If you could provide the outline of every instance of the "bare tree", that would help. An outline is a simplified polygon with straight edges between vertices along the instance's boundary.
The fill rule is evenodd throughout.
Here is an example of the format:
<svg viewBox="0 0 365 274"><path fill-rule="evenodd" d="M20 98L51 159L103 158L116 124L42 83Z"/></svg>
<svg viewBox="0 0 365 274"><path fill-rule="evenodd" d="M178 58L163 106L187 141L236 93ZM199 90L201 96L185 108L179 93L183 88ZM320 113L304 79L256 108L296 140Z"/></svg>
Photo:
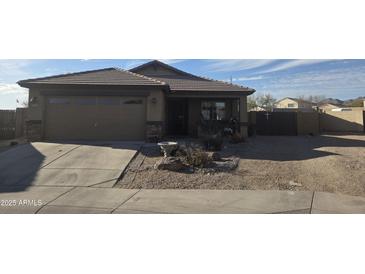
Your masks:
<svg viewBox="0 0 365 274"><path fill-rule="evenodd" d="M17 98L16 102L22 106L23 108L27 108L29 106L28 101L28 100L19 101Z"/></svg>
<svg viewBox="0 0 365 274"><path fill-rule="evenodd" d="M324 95L301 95L297 97L299 98L298 99L304 100L307 101L314 103L319 103L319 102L324 100L325 98L326 100L326 96Z"/></svg>
<svg viewBox="0 0 365 274"><path fill-rule="evenodd" d="M28 101L29 100L24 100L21 102L21 106L25 108L27 108L29 106Z"/></svg>
<svg viewBox="0 0 365 274"><path fill-rule="evenodd" d="M276 99L270 94L268 92L267 94L261 95L257 97L257 102L258 106L259 106L267 111L272 111L275 106Z"/></svg>
<svg viewBox="0 0 365 274"><path fill-rule="evenodd" d="M324 95L314 95L316 96L312 96L312 101L310 102L317 103L318 103L326 99L326 96Z"/></svg>
<svg viewBox="0 0 365 274"><path fill-rule="evenodd" d="M250 112L250 110L254 110L258 107L257 100L257 99L255 95L250 95L252 96L248 96L247 99L247 107Z"/></svg>

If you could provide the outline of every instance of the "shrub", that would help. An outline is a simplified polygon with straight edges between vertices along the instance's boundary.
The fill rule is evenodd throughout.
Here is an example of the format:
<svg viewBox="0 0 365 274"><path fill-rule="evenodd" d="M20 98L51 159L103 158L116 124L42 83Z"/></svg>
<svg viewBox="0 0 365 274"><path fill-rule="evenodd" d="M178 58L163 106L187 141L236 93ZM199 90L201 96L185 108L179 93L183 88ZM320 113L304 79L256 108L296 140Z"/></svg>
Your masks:
<svg viewBox="0 0 365 274"><path fill-rule="evenodd" d="M185 148L184 150L184 148L179 146L179 147L173 154L173 156L180 157L186 158L185 157L187 156L187 152Z"/></svg>
<svg viewBox="0 0 365 274"><path fill-rule="evenodd" d="M199 167L201 168L207 166L211 161L211 160L208 154L200 149L197 149L187 148L186 159L187 163L191 166L195 167Z"/></svg>

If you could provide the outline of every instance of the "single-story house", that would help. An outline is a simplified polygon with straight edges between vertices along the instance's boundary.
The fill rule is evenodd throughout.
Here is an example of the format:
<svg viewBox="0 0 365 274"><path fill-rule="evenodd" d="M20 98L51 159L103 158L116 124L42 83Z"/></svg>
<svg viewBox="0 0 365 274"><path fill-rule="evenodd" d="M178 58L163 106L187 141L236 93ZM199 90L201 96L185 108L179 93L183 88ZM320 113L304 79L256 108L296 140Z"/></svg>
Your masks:
<svg viewBox="0 0 365 274"><path fill-rule="evenodd" d="M255 92L254 89L193 75L158 61L152 61L127 71L117 68L110 68L18 81L19 85L29 89L29 107L26 128L27 135L30 140L146 140L154 138L160 138L166 135L184 135L197 136L199 125L202 120L223 122L227 122L232 118L238 121L238 129L243 136L247 136L248 119L247 110L247 96Z"/></svg>
<svg viewBox="0 0 365 274"><path fill-rule="evenodd" d="M287 97L285 97L275 103L275 111L313 111L315 106L315 104L311 102L302 99Z"/></svg>
<svg viewBox="0 0 365 274"><path fill-rule="evenodd" d="M328 111L332 111L330 110L335 109L342 107L341 106L329 103L319 103L317 106L319 111L324 113Z"/></svg>

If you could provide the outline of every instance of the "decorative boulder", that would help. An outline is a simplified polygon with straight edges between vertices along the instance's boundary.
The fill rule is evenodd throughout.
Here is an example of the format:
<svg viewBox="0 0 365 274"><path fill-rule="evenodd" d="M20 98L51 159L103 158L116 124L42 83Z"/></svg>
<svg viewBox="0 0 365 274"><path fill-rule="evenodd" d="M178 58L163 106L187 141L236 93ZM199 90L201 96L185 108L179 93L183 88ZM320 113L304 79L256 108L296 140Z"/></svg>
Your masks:
<svg viewBox="0 0 365 274"><path fill-rule="evenodd" d="M209 158L213 161L221 161L222 159L221 155L217 152L208 152Z"/></svg>
<svg viewBox="0 0 365 274"><path fill-rule="evenodd" d="M217 171L225 172L233 170L237 168L239 164L239 158L233 158L231 159L225 159L221 161L216 161L214 162L214 166L213 168Z"/></svg>
<svg viewBox="0 0 365 274"><path fill-rule="evenodd" d="M163 170L178 171L182 170L182 169L186 168L185 164L182 162L180 158L174 157L164 157L155 164L155 169Z"/></svg>

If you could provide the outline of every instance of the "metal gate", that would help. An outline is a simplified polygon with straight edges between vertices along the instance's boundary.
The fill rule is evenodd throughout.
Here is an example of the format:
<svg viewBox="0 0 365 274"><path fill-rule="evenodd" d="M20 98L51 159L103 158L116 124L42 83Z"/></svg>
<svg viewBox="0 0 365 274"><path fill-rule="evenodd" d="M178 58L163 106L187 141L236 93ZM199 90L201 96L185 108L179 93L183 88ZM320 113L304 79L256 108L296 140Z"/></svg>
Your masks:
<svg viewBox="0 0 365 274"><path fill-rule="evenodd" d="M256 112L256 133L260 135L291 135L289 136L297 135L297 112Z"/></svg>

